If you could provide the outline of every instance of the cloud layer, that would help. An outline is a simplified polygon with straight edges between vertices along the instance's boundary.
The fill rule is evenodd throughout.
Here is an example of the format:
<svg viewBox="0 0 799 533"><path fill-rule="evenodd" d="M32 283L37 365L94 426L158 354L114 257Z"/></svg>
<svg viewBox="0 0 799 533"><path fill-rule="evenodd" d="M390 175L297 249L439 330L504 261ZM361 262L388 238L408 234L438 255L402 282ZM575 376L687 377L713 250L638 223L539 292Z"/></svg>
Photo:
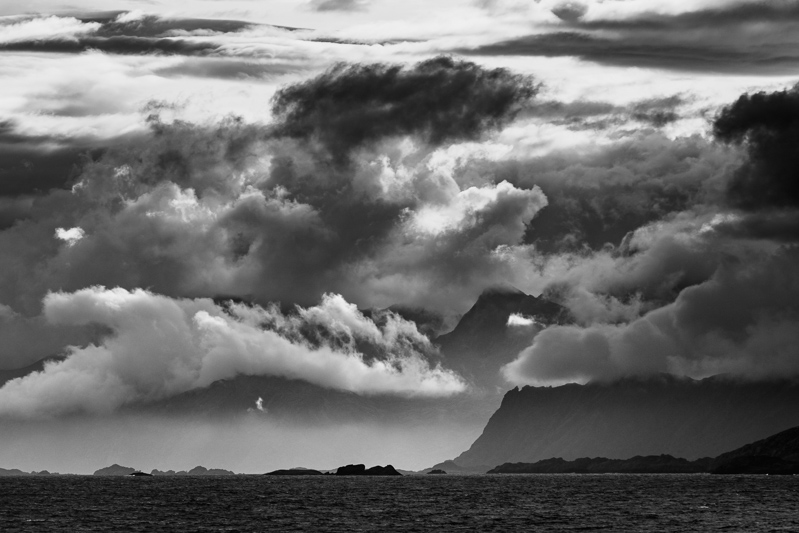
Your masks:
<svg viewBox="0 0 799 533"><path fill-rule="evenodd" d="M92 287L72 293L51 293L44 300L44 315L50 323L63 326L101 325L112 331L99 342L69 349L65 359L47 363L43 371L10 381L0 389L0 415L15 417L50 417L74 412L109 413L124 405L162 399L240 375L267 375L304 380L321 386L366 394L394 394L404 396L446 396L465 391L465 385L456 374L431 364L426 355L433 352L428 339L419 333L414 325L389 312L382 313L380 327L339 296L327 294L320 305L287 315L274 306L266 308L230 303L223 308L209 300L176 300L144 291ZM372 347L372 357L367 357L357 350L359 342Z"/></svg>

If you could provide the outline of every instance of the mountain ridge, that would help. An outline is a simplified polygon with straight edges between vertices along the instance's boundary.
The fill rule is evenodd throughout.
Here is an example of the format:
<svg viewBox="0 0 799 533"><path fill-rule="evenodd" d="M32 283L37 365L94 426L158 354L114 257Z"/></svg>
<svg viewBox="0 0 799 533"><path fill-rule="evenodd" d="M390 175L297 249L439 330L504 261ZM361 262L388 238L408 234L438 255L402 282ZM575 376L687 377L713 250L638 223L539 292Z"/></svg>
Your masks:
<svg viewBox="0 0 799 533"><path fill-rule="evenodd" d="M514 462L533 462L558 456L572 460L582 457L606 457L611 459L664 454L691 459L717 456L733 447L742 446L799 424L799 384L789 381L741 382L717 376L700 380L666 375L646 378L628 378L612 383L569 384L556 387L517 387L506 393L500 405L476 441L453 461L465 469Z"/></svg>

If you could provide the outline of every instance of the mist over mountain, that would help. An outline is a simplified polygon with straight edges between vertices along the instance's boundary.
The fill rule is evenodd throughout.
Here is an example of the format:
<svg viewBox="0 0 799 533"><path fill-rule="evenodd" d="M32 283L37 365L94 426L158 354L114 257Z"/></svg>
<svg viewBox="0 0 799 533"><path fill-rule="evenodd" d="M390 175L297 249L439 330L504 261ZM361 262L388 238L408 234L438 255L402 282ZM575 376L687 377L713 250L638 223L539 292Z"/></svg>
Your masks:
<svg viewBox="0 0 799 533"><path fill-rule="evenodd" d="M480 386L504 389L508 384L501 375L500 368L514 360L521 351L531 344L535 335L548 326L569 323L572 319L567 309L546 299L529 295L507 284L487 288L480 295L474 304L461 318L453 330L435 338L434 342L439 345L447 364Z"/></svg>

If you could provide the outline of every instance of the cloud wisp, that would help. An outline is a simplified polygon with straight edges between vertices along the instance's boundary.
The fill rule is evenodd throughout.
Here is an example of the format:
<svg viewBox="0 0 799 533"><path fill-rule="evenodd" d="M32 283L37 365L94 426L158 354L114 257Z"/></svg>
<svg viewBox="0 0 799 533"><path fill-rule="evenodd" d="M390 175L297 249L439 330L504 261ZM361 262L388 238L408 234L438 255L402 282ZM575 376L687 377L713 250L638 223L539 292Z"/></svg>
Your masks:
<svg viewBox="0 0 799 533"><path fill-rule="evenodd" d="M536 33L460 49L465 54L497 56L514 56L575 57L604 65L650 68L693 72L787 74L795 72L799 59L795 51L797 43L794 36L799 23L799 4L791 1L778 3L740 2L682 10L678 5L675 12L665 12L632 2L628 13L612 13L612 7L566 3L554 6L553 11L557 21L540 22Z"/></svg>

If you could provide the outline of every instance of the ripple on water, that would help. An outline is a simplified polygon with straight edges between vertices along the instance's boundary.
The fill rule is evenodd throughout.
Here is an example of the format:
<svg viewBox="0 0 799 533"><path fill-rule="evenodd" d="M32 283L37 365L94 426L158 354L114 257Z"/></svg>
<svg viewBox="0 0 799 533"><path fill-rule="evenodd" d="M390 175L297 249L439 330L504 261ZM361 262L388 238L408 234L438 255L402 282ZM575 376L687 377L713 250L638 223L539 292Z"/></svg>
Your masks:
<svg viewBox="0 0 799 533"><path fill-rule="evenodd" d="M445 531L697 531L799 531L799 477L679 475L487 475L483 476L407 476L399 478L339 477L273 477L269 476L120 478L83 476L0 478L0 531L174 531L418 531L434 529Z"/></svg>

